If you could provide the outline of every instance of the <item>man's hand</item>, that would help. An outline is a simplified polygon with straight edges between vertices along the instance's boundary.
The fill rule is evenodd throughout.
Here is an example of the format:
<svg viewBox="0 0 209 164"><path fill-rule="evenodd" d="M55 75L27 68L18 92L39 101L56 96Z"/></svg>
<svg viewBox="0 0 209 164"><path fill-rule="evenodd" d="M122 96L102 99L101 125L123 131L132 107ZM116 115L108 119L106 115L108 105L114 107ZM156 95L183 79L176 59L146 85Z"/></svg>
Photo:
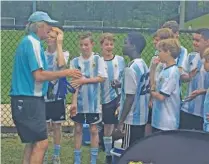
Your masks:
<svg viewBox="0 0 209 164"><path fill-rule="evenodd" d="M74 79L71 81L71 85L75 88L77 88L86 83L85 82L86 79L83 75L82 77L78 79Z"/></svg>
<svg viewBox="0 0 209 164"><path fill-rule="evenodd" d="M76 116L77 112L77 105L75 104L71 104L70 111L70 116L72 117Z"/></svg>
<svg viewBox="0 0 209 164"><path fill-rule="evenodd" d="M121 83L116 79L112 81L111 84L111 85L113 89L121 88Z"/></svg>
<svg viewBox="0 0 209 164"><path fill-rule="evenodd" d="M77 69L67 69L65 70L64 70L66 74L66 76L74 78L81 78L82 77L82 73Z"/></svg>
<svg viewBox="0 0 209 164"><path fill-rule="evenodd" d="M153 104L153 102L150 98L148 106L150 110L151 108L152 110Z"/></svg>

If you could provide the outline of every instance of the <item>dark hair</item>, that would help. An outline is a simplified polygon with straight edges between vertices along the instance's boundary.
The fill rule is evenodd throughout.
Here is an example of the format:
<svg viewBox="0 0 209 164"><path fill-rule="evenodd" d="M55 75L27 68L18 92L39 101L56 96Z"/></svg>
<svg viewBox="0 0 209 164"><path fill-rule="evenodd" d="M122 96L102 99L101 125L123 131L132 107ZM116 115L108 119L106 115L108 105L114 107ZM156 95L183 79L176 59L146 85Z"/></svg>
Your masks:
<svg viewBox="0 0 209 164"><path fill-rule="evenodd" d="M202 35L202 36L205 40L209 40L209 29L207 28L203 28L199 29L195 32L198 34Z"/></svg>
<svg viewBox="0 0 209 164"><path fill-rule="evenodd" d="M130 42L130 44L135 45L137 53L141 54L144 49L146 45L146 41L144 37L141 33L136 32L132 32L128 34L128 38Z"/></svg>

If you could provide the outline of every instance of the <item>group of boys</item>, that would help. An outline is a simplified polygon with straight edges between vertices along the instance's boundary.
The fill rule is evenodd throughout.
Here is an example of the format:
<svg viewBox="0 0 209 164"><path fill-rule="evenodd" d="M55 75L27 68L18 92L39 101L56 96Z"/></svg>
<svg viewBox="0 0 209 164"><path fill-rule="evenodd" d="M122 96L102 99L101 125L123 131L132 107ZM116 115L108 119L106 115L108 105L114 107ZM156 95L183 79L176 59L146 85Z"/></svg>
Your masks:
<svg viewBox="0 0 209 164"><path fill-rule="evenodd" d="M140 56L146 45L146 39L139 33L129 33L124 42L123 51L123 55L128 56L130 61L126 67L123 57L119 56L113 54L114 42L113 34L103 33L100 42L102 50L101 56L93 52L92 53L93 43L92 37L90 33L81 36L80 40L81 56L77 57L71 61L71 67L78 69L82 72L83 77L79 79L72 79L71 84L78 89L73 98L71 113L75 112L71 118L75 123L75 140L74 163L77 164L81 163L81 152L82 124L86 123L90 124L91 146L91 164L96 163L98 152L98 132L96 124L102 120L104 124L104 134L103 138L106 155L106 163L111 163L111 156L110 151L112 148L113 137L123 136L122 148L126 149L137 140L152 132L169 130L184 129L190 129L203 130L203 113L206 89L209 87L208 58L205 50L209 47L209 29L200 29L194 33L193 38L194 52L187 54L187 49L180 45L178 40L179 36L178 24L174 21L169 21L164 24L161 29L158 30L153 37L156 51L149 68ZM188 83L188 87L185 100L182 100L182 86L184 82ZM205 127L207 123L207 118L205 113ZM100 110L100 102L102 106L102 110ZM114 124L118 125L114 130Z"/></svg>
<svg viewBox="0 0 209 164"><path fill-rule="evenodd" d="M67 62L65 58L70 55L62 51L63 32L51 25L57 22L49 17L47 13L41 12L34 12L29 19L28 30L29 34L24 37L17 49L14 62L11 92L11 98L12 116L19 135L23 143L26 143L24 154L23 164L34 163L42 163L44 154L47 150L48 144L47 135L45 105L49 108L47 113L54 117L51 107L56 111L60 110L60 106L55 107L55 102L51 101L46 103L44 99L49 88L55 86L52 80L58 79L57 91L56 96L63 92L62 95L66 94L62 85L72 86L75 91L72 97L72 102L70 110L70 118L75 122L74 141L75 145L74 156L74 164L81 164L82 129L84 124L90 124L91 148L90 152L91 164L96 164L99 148L99 137L97 123L104 122L104 135L102 139L105 147L106 159L105 163L112 164L111 152L113 139L123 137L122 148L126 149L136 141L153 132L181 129L188 129L203 130L209 132L209 60L209 29L206 28L197 30L193 35L193 42L194 52L187 54L187 50L179 44L179 29L178 24L174 21L167 22L153 35L153 41L156 50L149 68L145 62L141 57L142 52L146 46L146 41L143 35L136 32L132 32L128 34L124 41L123 49L123 55L129 57L130 61L126 66L124 57L114 54L114 36L109 33L103 33L100 40L101 50L101 54L95 53L93 51L94 42L91 33L82 34L79 39L80 52L79 56L70 61L70 69L62 69ZM59 163L60 146L58 143L55 147L56 160L52 163ZM40 40L47 40L48 50L44 53ZM56 113L56 120L49 118L49 120L58 121L65 120ZM186 96L183 96L183 89L184 82L187 86L187 91ZM73 77L69 84L64 77ZM62 110L65 102L61 101ZM48 81L52 82L48 85Z"/></svg>

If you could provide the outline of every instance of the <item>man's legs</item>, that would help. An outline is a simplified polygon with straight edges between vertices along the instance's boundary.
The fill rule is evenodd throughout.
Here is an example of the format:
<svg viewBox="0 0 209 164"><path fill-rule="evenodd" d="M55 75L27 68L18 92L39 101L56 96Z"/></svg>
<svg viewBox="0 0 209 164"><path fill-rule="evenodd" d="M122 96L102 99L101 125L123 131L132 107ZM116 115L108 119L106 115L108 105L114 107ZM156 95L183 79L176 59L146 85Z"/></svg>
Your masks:
<svg viewBox="0 0 209 164"><path fill-rule="evenodd" d="M48 139L44 139L46 140L36 142L33 147L30 160L30 164L42 164L43 162L44 155L46 150L47 150L48 146Z"/></svg>

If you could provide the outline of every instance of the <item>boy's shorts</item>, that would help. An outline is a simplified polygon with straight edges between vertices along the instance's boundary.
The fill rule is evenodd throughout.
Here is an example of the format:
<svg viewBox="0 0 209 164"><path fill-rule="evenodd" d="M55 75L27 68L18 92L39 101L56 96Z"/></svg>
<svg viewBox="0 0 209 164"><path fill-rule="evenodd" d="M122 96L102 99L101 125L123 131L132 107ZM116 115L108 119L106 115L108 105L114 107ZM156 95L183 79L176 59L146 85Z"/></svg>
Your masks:
<svg viewBox="0 0 209 164"><path fill-rule="evenodd" d="M115 113L118 107L119 107L120 97L119 95L117 98L116 98L110 102L106 104L102 104L102 117L104 124L117 124L118 122L118 118Z"/></svg>
<svg viewBox="0 0 209 164"><path fill-rule="evenodd" d="M11 99L11 103L12 117L15 125L17 129L17 132L20 137L21 141L24 143L35 143L39 141L42 141L47 139L47 129L45 117L45 104L44 97L23 96L12 96Z"/></svg>
<svg viewBox="0 0 209 164"><path fill-rule="evenodd" d="M49 122L51 121L57 123L62 122L66 120L65 111L65 100L63 99L58 100L49 102L46 102L46 121Z"/></svg>
<svg viewBox="0 0 209 164"><path fill-rule="evenodd" d="M97 124L102 121L102 118L101 113L77 113L76 116L70 118L74 121L74 122L82 124Z"/></svg>
<svg viewBox="0 0 209 164"><path fill-rule="evenodd" d="M190 114L190 113L185 112L181 110L180 113L180 129L184 129L193 130L193 129L202 131L203 129L203 123L204 121L202 117Z"/></svg>
<svg viewBox="0 0 209 164"><path fill-rule="evenodd" d="M127 149L129 147L138 140L144 137L145 133L145 125L134 125L124 124L124 128L125 132L126 132L124 137L123 140L122 144L122 148Z"/></svg>

